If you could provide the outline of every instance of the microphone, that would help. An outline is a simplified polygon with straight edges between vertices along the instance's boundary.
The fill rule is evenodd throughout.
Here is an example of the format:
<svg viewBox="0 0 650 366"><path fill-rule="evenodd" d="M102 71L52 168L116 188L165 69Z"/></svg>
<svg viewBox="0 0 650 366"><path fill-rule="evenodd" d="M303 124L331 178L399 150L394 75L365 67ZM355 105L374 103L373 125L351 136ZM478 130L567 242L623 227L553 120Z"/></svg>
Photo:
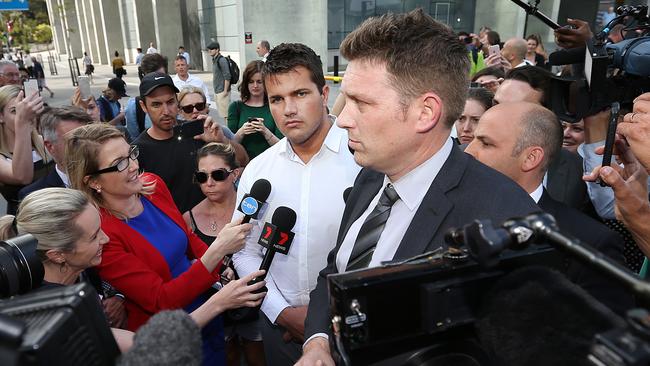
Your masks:
<svg viewBox="0 0 650 366"><path fill-rule="evenodd" d="M296 212L290 208L283 206L279 206L274 212L271 223L265 223L261 234L258 243L267 248L266 252L259 268L266 271L264 275L256 277L247 284L250 285L257 283L263 280L268 272L276 252L287 255L295 233L290 230L294 227L296 220ZM266 286L256 292L267 292Z"/></svg>
<svg viewBox="0 0 650 366"><path fill-rule="evenodd" d="M343 193L343 197L344 203L347 203L347 200L350 194L353 187L349 187L345 189Z"/></svg>
<svg viewBox="0 0 650 366"><path fill-rule="evenodd" d="M549 55L549 65L558 65L577 64L585 62L585 46L582 47L574 48L570 49L560 50L554 52Z"/></svg>
<svg viewBox="0 0 650 366"><path fill-rule="evenodd" d="M249 223L251 219L256 219L260 216L262 216L265 209L266 200L269 196L271 191L271 185L269 181L265 179L258 179L252 186L249 194L245 194L237 209L245 215L241 223Z"/></svg>
<svg viewBox="0 0 650 366"><path fill-rule="evenodd" d="M269 181L265 179L258 179L251 187L250 193L244 195L238 207L238 211L242 212L245 215L241 223L249 223L251 219L256 219L264 214L266 207L266 203L271 191L271 185ZM232 254L224 256L223 261L222 259L223 264L220 271L222 274L229 265L232 259Z"/></svg>
<svg viewBox="0 0 650 366"><path fill-rule="evenodd" d="M155 365L171 365L198 366L202 364L202 342L200 330L198 326L187 313L181 310L163 311L153 316L135 333L133 345L130 350L121 356L117 363L118 366Z"/></svg>
<svg viewBox="0 0 650 366"><path fill-rule="evenodd" d="M477 334L486 351L496 360L498 365L586 365L590 348L595 334L625 326L623 320L581 288L572 283L559 272L540 266L529 266L513 272L501 278L483 299L480 315L476 324Z"/></svg>

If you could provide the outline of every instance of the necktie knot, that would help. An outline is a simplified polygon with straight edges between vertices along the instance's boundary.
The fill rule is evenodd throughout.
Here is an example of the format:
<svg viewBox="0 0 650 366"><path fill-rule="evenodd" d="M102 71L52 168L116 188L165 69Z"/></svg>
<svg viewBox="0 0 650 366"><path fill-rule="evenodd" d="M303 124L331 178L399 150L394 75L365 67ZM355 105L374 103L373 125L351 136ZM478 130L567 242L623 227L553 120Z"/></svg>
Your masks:
<svg viewBox="0 0 650 366"><path fill-rule="evenodd" d="M392 206L399 198L399 196L394 187L392 184L388 183L384 190L383 191L382 195L380 198L380 203L383 205L388 206Z"/></svg>

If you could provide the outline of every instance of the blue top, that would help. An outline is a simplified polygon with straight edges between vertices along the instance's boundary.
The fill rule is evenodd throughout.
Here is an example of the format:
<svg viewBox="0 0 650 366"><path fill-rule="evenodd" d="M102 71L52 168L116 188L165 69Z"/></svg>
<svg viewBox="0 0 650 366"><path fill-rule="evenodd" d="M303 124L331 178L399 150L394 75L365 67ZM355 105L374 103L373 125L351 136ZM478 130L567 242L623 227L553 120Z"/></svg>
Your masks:
<svg viewBox="0 0 650 366"><path fill-rule="evenodd" d="M159 251L167 263L173 279L187 271L191 265L186 253L188 245L188 238L184 231L169 217L144 197L140 198L144 208L140 215L125 221L130 227L145 237L148 242ZM222 319L219 315L202 328L203 348L203 365L225 365L225 355ZM200 296L183 309L189 313L193 311L206 301L208 297L207 294Z"/></svg>
<svg viewBox="0 0 650 366"><path fill-rule="evenodd" d="M125 110L126 128L132 140L135 140L140 134L140 133L137 121L136 104L135 106L136 100L134 96L127 101L127 104ZM148 114L145 114L145 118L144 125L145 130L152 126L152 122Z"/></svg>
<svg viewBox="0 0 650 366"><path fill-rule="evenodd" d="M186 255L188 243L188 239L183 230L170 218L150 202L147 198L141 197L140 199L144 207L143 212L139 215L126 221L129 226L145 237L145 239L155 247L165 259L170 269L172 278L176 278L181 274L188 270L191 264Z"/></svg>

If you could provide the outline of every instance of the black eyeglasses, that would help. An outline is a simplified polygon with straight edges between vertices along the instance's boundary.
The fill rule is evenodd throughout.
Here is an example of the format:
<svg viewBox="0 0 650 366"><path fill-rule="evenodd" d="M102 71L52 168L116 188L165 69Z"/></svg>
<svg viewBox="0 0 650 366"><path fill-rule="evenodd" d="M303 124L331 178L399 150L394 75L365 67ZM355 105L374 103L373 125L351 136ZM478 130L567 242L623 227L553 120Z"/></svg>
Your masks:
<svg viewBox="0 0 650 366"><path fill-rule="evenodd" d="M197 111L201 111L205 109L206 105L206 103L204 102L202 103L192 104L179 107L186 113L191 113L194 111L195 107Z"/></svg>
<svg viewBox="0 0 650 366"><path fill-rule="evenodd" d="M215 181L223 181L234 171L230 170L230 171L223 168L209 172L209 176ZM200 184L206 183L208 179L208 173L200 171L196 171L194 174L194 179Z"/></svg>
<svg viewBox="0 0 650 366"><path fill-rule="evenodd" d="M136 161L139 155L139 150L138 146L131 146L128 156L120 159L113 165L107 168L101 169L89 174L90 175L97 175L112 172L121 172L127 169L130 164L130 160Z"/></svg>

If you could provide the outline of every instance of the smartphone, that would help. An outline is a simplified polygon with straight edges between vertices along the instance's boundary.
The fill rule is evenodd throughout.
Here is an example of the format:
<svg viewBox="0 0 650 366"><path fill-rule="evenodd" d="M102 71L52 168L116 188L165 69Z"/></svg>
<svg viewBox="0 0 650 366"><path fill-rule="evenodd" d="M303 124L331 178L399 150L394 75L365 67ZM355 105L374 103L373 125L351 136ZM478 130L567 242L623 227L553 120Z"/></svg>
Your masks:
<svg viewBox="0 0 650 366"><path fill-rule="evenodd" d="M497 43L497 45L492 45L488 47L488 56L492 56L494 54L500 55L500 47Z"/></svg>
<svg viewBox="0 0 650 366"><path fill-rule="evenodd" d="M85 76L78 76L78 85L80 92L81 98L83 99L87 99L91 96L90 83L89 77L84 75Z"/></svg>
<svg viewBox="0 0 650 366"><path fill-rule="evenodd" d="M179 124L174 127L174 134L180 136L184 138L192 138L203 133L204 133L204 120L190 120Z"/></svg>
<svg viewBox="0 0 650 366"><path fill-rule="evenodd" d="M611 166L611 161L615 139L616 132L619 114L620 112L620 105L617 101L611 104L610 116L604 150L602 162L601 166ZM608 185L603 181L598 178L598 184L604 187Z"/></svg>
<svg viewBox="0 0 650 366"><path fill-rule="evenodd" d="M23 85L24 91L24 96L27 97L32 95L35 93L40 94L38 86L37 80L33 79L28 79L30 80L25 81Z"/></svg>

